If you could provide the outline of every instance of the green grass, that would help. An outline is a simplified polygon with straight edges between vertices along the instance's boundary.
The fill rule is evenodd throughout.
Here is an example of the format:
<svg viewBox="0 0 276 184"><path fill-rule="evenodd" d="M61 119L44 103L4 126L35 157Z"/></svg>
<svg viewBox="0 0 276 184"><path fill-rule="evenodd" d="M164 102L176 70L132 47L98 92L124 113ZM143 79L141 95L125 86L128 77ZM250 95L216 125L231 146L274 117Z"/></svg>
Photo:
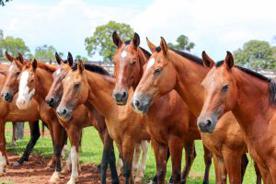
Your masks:
<svg viewBox="0 0 276 184"><path fill-rule="evenodd" d="M100 163L102 150L102 144L99 138L98 134L94 128L90 127L85 129L84 131L80 156L81 163ZM190 184L201 184L205 166L204 167L203 155L203 151L201 141L197 141L196 146L197 156L193 164L188 182ZM49 158L52 154L52 148L51 141L49 137L41 137L38 141L34 149L34 153L42 155ZM146 171L145 176L145 181L149 181L152 176L154 176L155 170L155 161L152 148L151 147L148 155ZM29 139L29 135L25 135L24 139L17 141L16 149L8 144L7 148L9 152L12 152L18 154L22 153ZM244 179L244 183L248 184L255 183L256 179L253 164L253 160L252 162L251 158ZM215 183L215 177L213 165L210 172L210 183ZM170 175L171 171L171 164L169 161L167 168L167 179ZM11 131L6 131L7 142L10 142L11 138ZM11 128L11 124L7 124L6 128L7 127ZM24 127L28 128L27 123Z"/></svg>

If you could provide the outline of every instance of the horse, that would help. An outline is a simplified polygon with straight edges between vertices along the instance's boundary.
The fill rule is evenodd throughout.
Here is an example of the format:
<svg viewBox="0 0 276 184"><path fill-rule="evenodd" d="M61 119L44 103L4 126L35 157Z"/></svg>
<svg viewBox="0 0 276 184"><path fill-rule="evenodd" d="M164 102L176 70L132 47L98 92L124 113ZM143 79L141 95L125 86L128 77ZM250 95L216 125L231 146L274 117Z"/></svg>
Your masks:
<svg viewBox="0 0 276 184"><path fill-rule="evenodd" d="M116 170L114 149L113 146L113 141L110 137L107 130L105 122L104 117L100 114L94 109L87 109L85 105L80 105L74 112L73 118L69 121L61 121L62 125L65 129L67 133L71 143L72 147L76 148L77 155L78 155L79 147L78 140L80 136L82 129L88 126L94 126L98 131L104 146L102 157L101 168L101 180L104 184L106 180L106 170L109 162L111 170L112 183L119 183L118 175ZM52 73L53 81L50 88L45 100L51 108L56 108L58 105L62 96L63 91L61 82L66 75L73 63L73 58L71 53L69 52L66 60L61 59L61 57L56 53L55 55L58 66L55 72ZM72 164L72 170L71 181L76 180L78 175L77 166L77 160L72 160L71 162L76 164ZM110 75L106 71L99 67L95 65L86 65L88 69L94 71L99 72L105 75ZM90 116L91 113L94 116ZM76 159L76 157L70 159ZM96 122L94 119L95 116ZM78 117L82 117L81 119Z"/></svg>
<svg viewBox="0 0 276 184"><path fill-rule="evenodd" d="M44 101L43 94L45 98L49 83L49 81L45 81L42 77L35 75L36 72L33 69L37 67L37 63L31 63L26 61L21 63L16 60L10 60L13 61L8 71L10 73L4 84L2 93L4 97L12 100L14 96L18 91L18 95L15 103L19 110L27 110L32 103L32 100L36 102L38 106L37 108L40 119L46 124L50 131L54 148L55 170L49 181L51 183L55 183L60 176L61 168L61 152L64 145L66 143L67 137L66 133L64 129L60 124L54 110L49 107ZM44 68L38 71L37 73L48 75L47 74L46 70L51 71L55 71L55 67L49 65L43 65ZM25 86L28 82L31 85ZM51 79L51 76L46 76ZM33 114L33 111L29 112ZM34 79L34 75L36 78Z"/></svg>
<svg viewBox="0 0 276 184"><path fill-rule="evenodd" d="M62 81L63 87L63 95L60 103L56 110L58 115L65 121L70 120L73 111L79 104L86 104L90 109L92 105L95 109L105 117L107 127L109 134L116 143L119 148L119 152L123 160L125 181L127 183L133 183L132 164L134 149L136 144L140 144L142 141L151 139L145 128L144 122L144 118L134 112L129 104L125 106L118 106L112 98L112 92L115 83L114 78L85 70L83 63L81 61L70 70Z"/></svg>
<svg viewBox="0 0 276 184"><path fill-rule="evenodd" d="M205 92L204 104L198 119L198 123L201 131L212 133L215 127L221 123L219 121L224 114L232 111L242 129L245 133L245 137L249 152L259 167L264 183L276 183L276 101L276 81L268 78L258 73L246 68L234 65L234 57L228 50L226 56L223 61L213 64L213 60L204 51L202 54L204 65L210 69L210 70L202 82Z"/></svg>
<svg viewBox="0 0 276 184"><path fill-rule="evenodd" d="M149 107L154 99L166 94L175 89L186 103L193 114L197 117L199 114L203 104L204 91L200 83L206 75L209 70L204 67L201 59L197 57L187 53L169 49L165 39L161 37L160 47L157 47L147 39L147 43L150 49L153 53L149 60L143 75L134 93L132 100L133 107L138 111L143 111ZM246 155L247 148L244 139L244 134L232 113L228 113L223 116L220 121L220 125L214 130L213 134L201 133L202 140L205 146L212 152L214 160L217 183L226 183L227 175L228 173L230 183L241 183L248 161ZM259 176L257 182L261 182Z"/></svg>
<svg viewBox="0 0 276 184"><path fill-rule="evenodd" d="M39 125L39 116L37 110L37 106L36 102L33 101L29 109L22 111L17 108L14 101L11 101L11 103L7 103L4 99L0 101L0 106L2 110L0 114L0 156L1 154L0 162L1 160L0 167L0 175L3 175L5 171L5 168L8 163L8 157L7 159L5 144L6 146L5 135L5 122L8 121L13 121L11 122L20 121L29 121L29 124L31 132L31 137L25 149L23 155L12 165L16 167L23 164L26 161L28 161L30 153L31 153L33 148L40 136ZM8 65L0 64L0 88L2 89L4 83L7 77L7 72L9 68L9 66ZM8 57L10 56L9 54Z"/></svg>
<svg viewBox="0 0 276 184"><path fill-rule="evenodd" d="M171 155L173 171L173 183L180 183L181 159L183 146L185 149L186 157L186 165L181 177L181 183L185 183L191 167L196 155L194 141L196 139L200 139L200 135L195 123L196 119L188 109L187 106L178 94L174 91L166 95L165 95L153 102L145 117L149 119L148 124L146 124L149 131L156 156L156 164L161 168L157 168L158 174L157 182L164 183L165 176L166 160L159 160L165 157L160 155L159 154L158 150L166 148L169 148ZM147 62L151 54L141 47L139 47L140 41L140 36L135 32L132 41L123 42L115 30L113 34L113 41L117 48L113 57L115 68L115 75L116 83L115 88L113 91L113 97L118 105L126 105L128 98L128 92L130 88L135 89L141 78L143 73L143 67ZM203 183L208 183L209 170L211 163L211 153L206 152L204 157L206 166Z"/></svg>

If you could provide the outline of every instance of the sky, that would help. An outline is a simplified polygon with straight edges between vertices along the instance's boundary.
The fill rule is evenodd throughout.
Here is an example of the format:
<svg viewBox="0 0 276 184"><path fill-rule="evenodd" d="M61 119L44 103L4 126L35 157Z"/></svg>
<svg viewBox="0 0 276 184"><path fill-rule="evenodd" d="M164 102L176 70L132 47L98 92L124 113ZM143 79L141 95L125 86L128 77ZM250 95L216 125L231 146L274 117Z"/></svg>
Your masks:
<svg viewBox="0 0 276 184"><path fill-rule="evenodd" d="M141 37L141 46L148 49L145 39L147 37L157 45L160 43L160 36L162 36L169 42L174 42L179 35L183 34L189 37L196 45L192 53L199 56L204 49L209 55L218 60L223 58L227 50L232 51L242 47L243 43L251 39L266 40L275 46L276 42L272 40L276 33L276 0L270 0L201 0L115 0L39 0L13 0L3 7L0 7L0 29L4 30L4 35L13 36L23 38L33 53L36 47L41 46L45 44L52 45L60 52L66 53L70 50L73 55L79 55L87 56L84 44L84 39L92 34L97 26L105 24L111 20L118 22L129 24ZM98 60L101 58L97 55L89 59Z"/></svg>

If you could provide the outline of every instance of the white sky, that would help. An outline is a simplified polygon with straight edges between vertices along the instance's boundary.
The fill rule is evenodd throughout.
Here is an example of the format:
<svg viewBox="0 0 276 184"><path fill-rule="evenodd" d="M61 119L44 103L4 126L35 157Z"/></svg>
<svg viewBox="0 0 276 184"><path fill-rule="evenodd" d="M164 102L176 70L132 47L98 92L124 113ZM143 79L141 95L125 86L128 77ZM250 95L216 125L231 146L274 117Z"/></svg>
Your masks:
<svg viewBox="0 0 276 184"><path fill-rule="evenodd" d="M134 29L140 35L143 47L148 49L144 42L147 35L151 41L158 44L160 40L160 36L164 36L168 42L172 42L181 34L187 35L196 45L192 53L200 55L201 51L205 50L213 57L218 60L223 58L226 50L232 51L242 46L243 43L251 39L267 40L272 43L272 39L276 34L276 0L233 0L229 1L223 0L145 0L136 1L120 0L115 1L109 0L46 0L42 1L28 0L13 0L4 7L0 7L0 29L4 29L4 34L23 38L32 51L38 46L45 44L52 45L59 51L64 52L70 51L75 55L80 54L86 56L87 54L84 45L84 39L88 36L92 35L96 26L104 24L111 20L130 24ZM100 59L96 55L93 59Z"/></svg>

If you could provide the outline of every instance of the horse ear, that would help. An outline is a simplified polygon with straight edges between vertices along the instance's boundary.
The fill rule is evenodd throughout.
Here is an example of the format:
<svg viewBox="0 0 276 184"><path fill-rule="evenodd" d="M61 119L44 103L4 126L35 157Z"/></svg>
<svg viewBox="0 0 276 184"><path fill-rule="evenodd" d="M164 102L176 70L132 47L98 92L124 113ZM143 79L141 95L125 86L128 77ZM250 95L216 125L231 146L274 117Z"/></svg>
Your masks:
<svg viewBox="0 0 276 184"><path fill-rule="evenodd" d="M18 57L17 58L20 62L21 63L23 64L24 60L23 55L20 53L18 53Z"/></svg>
<svg viewBox="0 0 276 184"><path fill-rule="evenodd" d="M34 57L34 59L32 63L32 67L33 71L35 71L37 67L37 61Z"/></svg>
<svg viewBox="0 0 276 184"><path fill-rule="evenodd" d="M56 52L55 51L55 56L56 60L59 65L61 64L62 60L58 53Z"/></svg>
<svg viewBox="0 0 276 184"><path fill-rule="evenodd" d="M85 68L84 69L84 65L82 61L81 60L79 61L77 67L78 65L78 69L80 73L81 74L82 74Z"/></svg>
<svg viewBox="0 0 276 184"><path fill-rule="evenodd" d="M147 44L152 53L155 51L156 47L148 38L147 36L146 38Z"/></svg>
<svg viewBox="0 0 276 184"><path fill-rule="evenodd" d="M72 66L74 61L73 58L72 54L69 52L68 51L67 59L69 66Z"/></svg>
<svg viewBox="0 0 276 184"><path fill-rule="evenodd" d="M8 61L13 62L14 58L14 57L10 55L7 51L5 51L5 55Z"/></svg>
<svg viewBox="0 0 276 184"><path fill-rule="evenodd" d="M229 51L228 50L224 61L224 63L225 63L227 68L230 69L234 66L234 59L232 53Z"/></svg>
<svg viewBox="0 0 276 184"><path fill-rule="evenodd" d="M205 67L212 68L215 64L214 60L209 57L205 51L203 51L202 54L203 64Z"/></svg>
<svg viewBox="0 0 276 184"><path fill-rule="evenodd" d="M140 37L135 31L134 36L132 40L133 45L137 48L138 46L139 48L140 42Z"/></svg>
<svg viewBox="0 0 276 184"><path fill-rule="evenodd" d="M168 52L168 46L164 38L162 37L161 36L161 40L160 44L161 50L162 50L164 55L166 56Z"/></svg>
<svg viewBox="0 0 276 184"><path fill-rule="evenodd" d="M117 47L118 49L122 44L123 43L116 31L114 31L112 35L113 42Z"/></svg>

